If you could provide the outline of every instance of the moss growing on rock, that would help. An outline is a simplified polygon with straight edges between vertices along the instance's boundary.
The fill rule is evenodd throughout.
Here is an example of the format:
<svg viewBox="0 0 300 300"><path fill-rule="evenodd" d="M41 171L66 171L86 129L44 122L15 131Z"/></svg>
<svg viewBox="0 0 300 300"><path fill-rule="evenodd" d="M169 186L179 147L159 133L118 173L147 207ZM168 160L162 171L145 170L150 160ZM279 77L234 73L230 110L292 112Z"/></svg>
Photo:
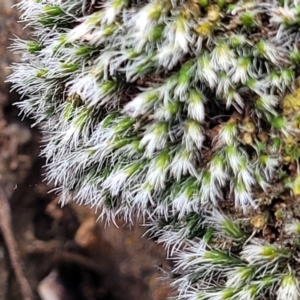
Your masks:
<svg viewBox="0 0 300 300"><path fill-rule="evenodd" d="M33 117L44 131L44 146L42 153L47 159L47 179L54 182L63 203L73 200L97 209L101 215L112 221L117 214L130 221L133 215L138 214L150 222L150 234L163 243L177 263L174 271L178 277L173 283L178 291L178 299L227 299L231 300L270 299L289 299L296 300L300 297L298 271L299 267L298 218L296 209L299 198L299 112L300 102L296 79L299 75L299 1L215 1L175 0L45 1L24 0L17 6L24 11L22 18L33 27L33 41L29 42L17 40L14 48L23 54L22 63L16 64L10 80L20 93L28 96L18 105L24 113Z"/></svg>

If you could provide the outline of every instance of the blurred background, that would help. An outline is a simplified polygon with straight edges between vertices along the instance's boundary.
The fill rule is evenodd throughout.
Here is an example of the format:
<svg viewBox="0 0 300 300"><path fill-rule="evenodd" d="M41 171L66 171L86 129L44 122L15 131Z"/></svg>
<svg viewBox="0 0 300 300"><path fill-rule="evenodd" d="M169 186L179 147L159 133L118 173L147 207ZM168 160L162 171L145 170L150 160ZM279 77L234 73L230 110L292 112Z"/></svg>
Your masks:
<svg viewBox="0 0 300 300"><path fill-rule="evenodd" d="M12 7L14 0L1 0L0 5L0 300L98 300L102 299L119 300L151 300L165 300L169 292L167 282L157 279L162 276L161 267L168 269L169 262L165 259L166 252L154 242L141 237L146 230L138 226L129 227L120 220L117 227L113 225L106 227L102 221L96 221L97 217L92 210L72 204L61 208L56 195L48 192L52 188L43 181L43 159L39 157L39 131L32 127L29 119L22 119L14 103L21 100L15 92L9 93L10 87L5 82L11 64L20 59L6 48L12 43L12 38L16 36L26 39L30 29L23 30L24 24L18 22L18 12Z"/></svg>

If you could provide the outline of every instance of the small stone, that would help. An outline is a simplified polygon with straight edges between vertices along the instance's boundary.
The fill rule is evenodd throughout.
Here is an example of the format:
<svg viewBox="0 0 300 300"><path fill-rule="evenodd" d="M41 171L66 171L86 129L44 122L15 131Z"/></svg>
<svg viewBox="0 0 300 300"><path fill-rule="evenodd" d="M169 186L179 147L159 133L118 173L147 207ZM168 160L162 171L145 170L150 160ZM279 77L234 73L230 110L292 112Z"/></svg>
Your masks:
<svg viewBox="0 0 300 300"><path fill-rule="evenodd" d="M253 144L253 140L252 135L248 132L247 132L243 134L243 140L246 145L250 145Z"/></svg>
<svg viewBox="0 0 300 300"><path fill-rule="evenodd" d="M220 7L217 5L212 5L208 7L207 17L209 21L214 22L216 22L220 17Z"/></svg>
<svg viewBox="0 0 300 300"><path fill-rule="evenodd" d="M267 224L267 220L266 216L262 214L257 214L259 215L254 216L251 220L250 222L255 229L260 230L264 229L265 228Z"/></svg>

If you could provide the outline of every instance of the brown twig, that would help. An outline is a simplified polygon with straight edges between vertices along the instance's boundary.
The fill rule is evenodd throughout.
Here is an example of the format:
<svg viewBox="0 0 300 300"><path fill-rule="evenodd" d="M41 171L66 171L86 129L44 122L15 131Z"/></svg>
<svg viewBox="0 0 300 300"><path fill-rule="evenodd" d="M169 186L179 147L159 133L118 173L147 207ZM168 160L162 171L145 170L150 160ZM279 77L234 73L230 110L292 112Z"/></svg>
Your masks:
<svg viewBox="0 0 300 300"><path fill-rule="evenodd" d="M74 263L92 271L99 274L103 274L105 265L103 265L96 263L92 260L82 255L75 253L70 252L59 248L59 244L53 241L46 242L35 239L26 244L25 250L28 254L39 253L50 255L54 261L63 262L67 262Z"/></svg>
<svg viewBox="0 0 300 300"><path fill-rule="evenodd" d="M2 186L0 184L0 228L2 232L9 254L11 263L13 269L18 283L20 287L20 290L23 300L33 300L34 298L32 290L27 279L25 275L22 261L18 251L18 246L13 233L12 227L11 216L11 212L10 208L9 201L4 191Z"/></svg>

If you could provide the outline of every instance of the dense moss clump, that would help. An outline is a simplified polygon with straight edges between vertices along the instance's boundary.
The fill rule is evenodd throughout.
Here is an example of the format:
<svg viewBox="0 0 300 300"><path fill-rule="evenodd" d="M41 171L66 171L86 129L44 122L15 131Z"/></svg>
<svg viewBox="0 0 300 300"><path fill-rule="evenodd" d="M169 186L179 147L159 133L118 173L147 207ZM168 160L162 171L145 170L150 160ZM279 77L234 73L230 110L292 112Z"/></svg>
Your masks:
<svg viewBox="0 0 300 300"><path fill-rule="evenodd" d="M129 221L137 214L149 223L151 235L166 246L168 252L176 261L174 286L178 292L178 299L205 300L300 299L299 279L300 191L299 147L300 139L300 95L298 82L300 58L299 44L300 3L296 0L259 0L253 1L215 0L112 0L108 1L84 0L22 0L18 6L23 12L22 18L33 28L31 41L16 40L14 50L22 54L22 62L13 66L13 73L9 79L17 91L25 96L19 107L25 114L33 117L44 133L44 145L42 153L47 159L47 179L55 184L63 203L72 200L95 208L110 221L119 214Z"/></svg>

